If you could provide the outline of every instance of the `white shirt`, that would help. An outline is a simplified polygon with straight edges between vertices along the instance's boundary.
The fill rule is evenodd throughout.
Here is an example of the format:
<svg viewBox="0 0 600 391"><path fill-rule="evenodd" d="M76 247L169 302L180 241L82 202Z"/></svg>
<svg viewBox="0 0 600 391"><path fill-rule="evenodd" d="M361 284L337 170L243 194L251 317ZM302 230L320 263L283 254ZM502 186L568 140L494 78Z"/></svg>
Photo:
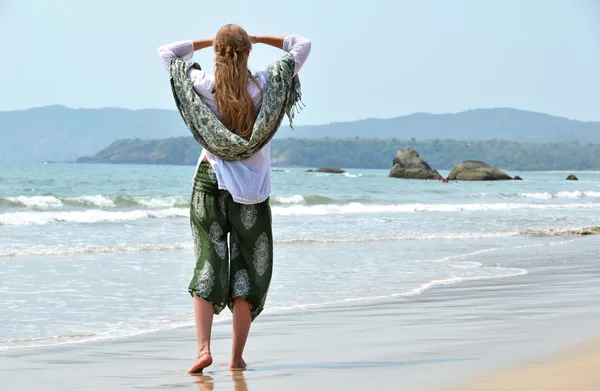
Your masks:
<svg viewBox="0 0 600 391"><path fill-rule="evenodd" d="M271 161L270 142L250 158L239 161L224 161L203 148L203 150L198 161L198 166L205 156L214 169L220 189L229 191L235 202L245 204L254 204L263 202L270 196L271 188L270 179ZM214 84L214 76L209 74L202 70L190 69L187 76L192 80L194 89L216 116L221 120L222 116L217 109L213 92ZM295 63L294 75L298 73L309 55L311 48L311 41L304 37L297 35L290 35L285 37L282 49L293 56ZM170 70L171 59L175 57L188 60L194 56L193 41L179 41L174 43L159 47L158 52L165 69ZM258 86L249 79L248 84L248 90L254 104L257 113L260 109L262 102L262 93L267 83L267 70L254 74Z"/></svg>

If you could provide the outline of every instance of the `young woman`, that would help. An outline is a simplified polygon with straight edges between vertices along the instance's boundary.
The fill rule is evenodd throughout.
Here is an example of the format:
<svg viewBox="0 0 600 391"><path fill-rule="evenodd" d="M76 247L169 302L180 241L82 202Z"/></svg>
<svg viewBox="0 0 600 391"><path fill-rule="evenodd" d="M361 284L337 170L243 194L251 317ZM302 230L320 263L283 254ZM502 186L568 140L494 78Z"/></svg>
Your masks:
<svg viewBox="0 0 600 391"><path fill-rule="evenodd" d="M231 369L243 369L247 366L242 357L251 323L263 310L271 279L273 262L273 248L270 205L269 207L271 158L269 142L261 150L245 160L222 160L204 148L199 159L193 186L190 220L196 259L194 274L188 289L193 298L198 344L198 354L188 373L199 373L213 362L210 350L210 344L213 314L219 314L227 305L233 313L233 332ZM159 47L159 55L165 67L169 70L173 59L190 60L195 51L213 46L215 54L215 71L213 76L197 68L191 68L186 75L193 82L193 89L227 129L245 139L251 138L256 117L263 103L263 92L268 83L269 72L264 71L253 74L248 70L248 60L253 43L262 43L282 49L292 55L294 62L294 76L298 73L310 53L311 41L299 35L279 36L250 36L239 26L231 24L221 28L214 39L177 42Z"/></svg>

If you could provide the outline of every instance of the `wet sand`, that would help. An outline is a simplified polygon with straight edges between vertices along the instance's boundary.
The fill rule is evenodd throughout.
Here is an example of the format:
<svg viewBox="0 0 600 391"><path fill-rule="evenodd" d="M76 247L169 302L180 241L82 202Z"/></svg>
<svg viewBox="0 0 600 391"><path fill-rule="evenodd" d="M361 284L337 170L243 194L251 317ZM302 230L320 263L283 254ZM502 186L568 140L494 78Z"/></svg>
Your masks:
<svg viewBox="0 0 600 391"><path fill-rule="evenodd" d="M398 390L409 391L448 390L479 390L586 391L594 389L598 376L588 367L597 368L600 346L598 339L564 352L565 347L596 338L600 328L600 271L596 257L600 249L600 237L581 238L548 253L534 266L528 261L528 275L508 279L482 280L437 287L419 296L355 302L341 305L267 314L258 318L252 328L245 358L251 370L232 374L227 368L230 349L230 324L215 324L212 351L216 363L201 377L191 377L185 374L195 355L195 332L190 327L119 340L33 349L19 349L0 352L0 387L3 391L22 390L189 390ZM534 382L548 380L548 384Z"/></svg>

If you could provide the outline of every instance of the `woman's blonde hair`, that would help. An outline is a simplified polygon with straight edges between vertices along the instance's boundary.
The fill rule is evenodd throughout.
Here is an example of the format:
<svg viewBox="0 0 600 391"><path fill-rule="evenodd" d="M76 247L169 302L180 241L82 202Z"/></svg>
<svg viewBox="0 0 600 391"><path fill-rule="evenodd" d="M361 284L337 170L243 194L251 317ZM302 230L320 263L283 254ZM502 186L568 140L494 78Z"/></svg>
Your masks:
<svg viewBox="0 0 600 391"><path fill-rule="evenodd" d="M251 136L256 115L254 104L248 91L248 85L249 77L255 84L256 82L248 69L248 58L252 46L250 37L242 27L234 24L229 24L222 27L218 32L212 44L216 55L215 60L215 99L217 108L222 114L222 123L230 130L240 136L247 139Z"/></svg>

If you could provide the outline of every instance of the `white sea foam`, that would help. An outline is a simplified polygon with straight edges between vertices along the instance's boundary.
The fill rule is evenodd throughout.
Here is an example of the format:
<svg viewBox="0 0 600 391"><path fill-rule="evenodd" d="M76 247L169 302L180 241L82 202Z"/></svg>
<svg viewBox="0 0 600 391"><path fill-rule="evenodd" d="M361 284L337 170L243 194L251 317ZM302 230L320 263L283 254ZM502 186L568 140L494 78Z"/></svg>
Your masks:
<svg viewBox="0 0 600 391"><path fill-rule="evenodd" d="M180 208L168 208L170 209L154 210L111 211L103 210L67 211L45 212L17 212L0 214L0 225L22 226L27 225L42 225L50 223L89 223L118 222L152 218L162 219L167 218L188 217L189 213L188 209Z"/></svg>
<svg viewBox="0 0 600 391"><path fill-rule="evenodd" d="M515 196L519 198L538 199L544 200L557 199L578 199L587 197L592 198L600 198L600 192L594 191L582 191L577 190L573 191L562 191L554 193L548 192L522 193L517 193Z"/></svg>
<svg viewBox="0 0 600 391"><path fill-rule="evenodd" d="M79 206L83 206L105 208L109 208L115 206L114 202L110 199L102 195L95 195L91 196L86 196L68 197L64 198L65 202L74 204Z"/></svg>
<svg viewBox="0 0 600 391"><path fill-rule="evenodd" d="M502 271L500 273L492 275L469 276L461 277L450 277L430 281L410 290L396 293L374 296L350 298L322 303L300 304L284 307L267 309L264 311L266 314L274 312L325 307L365 301L383 300L392 298L418 296L428 291L437 286L452 285L463 282L516 277L528 274L528 270L519 268L504 268L498 267L476 266L485 269L492 269Z"/></svg>
<svg viewBox="0 0 600 391"><path fill-rule="evenodd" d="M437 212L449 213L479 211L501 211L539 209L594 209L599 206L595 204L533 204L511 203L469 204L372 204L350 203L345 205L331 204L303 205L299 204L292 204L288 206L272 206L272 214L278 216L317 215L396 213ZM169 208L167 209L132 210L127 211L101 210L97 209L81 211L14 212L0 214L0 225L22 226L27 225L38 225L61 222L68 223L85 223L118 222L152 218L160 219L189 217L189 210L185 208Z"/></svg>
<svg viewBox="0 0 600 391"><path fill-rule="evenodd" d="M445 285L450 285L462 282L471 281L495 279L522 276L528 274L528 270L520 268L518 268L484 267L486 268L500 270L502 273L495 275L469 276L463 277L453 277L445 279L435 280L425 284L420 287L415 289L411 292L404 295L403 296L419 295L428 290L436 286Z"/></svg>
<svg viewBox="0 0 600 391"><path fill-rule="evenodd" d="M272 196L272 200L276 203L283 204L302 204L306 203L305 198L301 195L295 194L297 195L287 196Z"/></svg>
<svg viewBox="0 0 600 391"><path fill-rule="evenodd" d="M556 198L565 198L574 199L581 198L587 196L584 192L580 191L560 191L562 192L557 192L555 195Z"/></svg>
<svg viewBox="0 0 600 391"><path fill-rule="evenodd" d="M133 200L140 205L150 208L169 208L174 207L181 204L185 202L184 197L170 196L164 197L133 197Z"/></svg>
<svg viewBox="0 0 600 391"><path fill-rule="evenodd" d="M5 198L9 201L20 204L25 207L45 209L50 208L55 208L63 206L63 203L57 198L53 196L19 196L17 197L11 197Z"/></svg>
<svg viewBox="0 0 600 391"><path fill-rule="evenodd" d="M535 193L519 193L518 196L524 198L547 200L552 199L553 197L552 193L544 192L537 192Z"/></svg>
<svg viewBox="0 0 600 391"><path fill-rule="evenodd" d="M598 206L594 204L533 204L511 203L495 203L483 204L479 203L469 204L392 204L388 205L374 204L351 203L343 205L294 205L287 207L272 207L273 214L281 216L306 215L354 214L379 213L403 213L426 212L446 212L451 213L477 211L502 211L536 209L567 209L590 208L597 208Z"/></svg>
<svg viewBox="0 0 600 391"><path fill-rule="evenodd" d="M83 208L129 208L136 207L159 208L182 207L188 203L187 197L183 196L130 196L126 195L118 196L111 196L99 194L95 195L67 196L23 196L0 198L0 206L7 206L11 208L30 208L43 209L68 207Z"/></svg>
<svg viewBox="0 0 600 391"><path fill-rule="evenodd" d="M117 245L113 246L86 244L52 245L37 245L18 247L10 247L0 248L0 258L4 258L24 256L54 256L89 253L129 253L184 250L189 250L193 248L191 242L167 243L149 243L133 245ZM476 232L437 234L405 235L376 237L334 238L303 238L274 240L275 244L318 243L358 243L388 241L412 241L474 239L505 238L523 234L536 236L560 236L556 231L543 235L539 231L512 231L489 233L480 233ZM446 257L440 260L444 262L454 259L472 256L478 254L498 250L493 248L455 256ZM517 248L541 246L544 244L517 246ZM572 240L567 240L562 242L553 243L549 245L567 243ZM565 235L573 231L564 231ZM462 264L456 268L465 268Z"/></svg>
<svg viewBox="0 0 600 391"><path fill-rule="evenodd" d="M192 249L191 242L182 242L180 243L168 243L129 245L105 246L101 245L79 244L50 246L42 245L35 245L23 247L4 248L0 248L0 258L6 257L29 256L37 256L42 255L47 256L92 253L132 253L158 251L169 251L185 249Z"/></svg>
<svg viewBox="0 0 600 391"><path fill-rule="evenodd" d="M380 205L354 203L331 205L337 201L323 196L294 194L290 196L279 196L273 195L271 199L275 209L279 207L308 206L309 209L303 208L287 208L274 212L286 215L305 214L309 215L359 213L436 211L441 212L472 210L500 210L515 209L562 208L546 205L499 204L422 204ZM113 208L138 208L142 207L151 209L180 208L187 205L188 201L187 196L111 196L98 194L66 197L52 196L22 196L0 198L0 204L13 208L54 209L69 207L106 209ZM600 198L600 191L576 191L518 193L506 194L499 193L494 195L507 199L514 199L518 198L540 200L567 199ZM476 193L473 197L482 198L493 194ZM356 177L362 174L355 175L346 173L349 177ZM574 208L581 207L575 204Z"/></svg>
<svg viewBox="0 0 600 391"><path fill-rule="evenodd" d="M275 243L284 244L307 243L356 243L371 242L394 241L431 241L446 240L469 239L479 239L502 238L517 236L521 234L517 229L512 231L494 232L466 232L444 233L426 233L414 235L415 234L405 234L386 236L347 237L333 237L329 238L325 237L313 238L297 238L276 240Z"/></svg>

